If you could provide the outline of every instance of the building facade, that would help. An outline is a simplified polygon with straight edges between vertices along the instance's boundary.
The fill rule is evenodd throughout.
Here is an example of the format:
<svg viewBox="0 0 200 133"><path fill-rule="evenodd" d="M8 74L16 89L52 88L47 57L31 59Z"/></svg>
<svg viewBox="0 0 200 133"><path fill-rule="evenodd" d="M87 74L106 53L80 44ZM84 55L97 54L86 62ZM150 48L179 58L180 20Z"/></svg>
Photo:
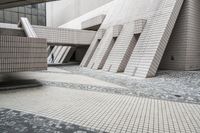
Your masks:
<svg viewBox="0 0 200 133"><path fill-rule="evenodd" d="M60 1L56 1L47 3L47 26L50 26L57 27L74 19L83 15L88 12L100 7L114 0L58 0Z"/></svg>
<svg viewBox="0 0 200 133"><path fill-rule="evenodd" d="M60 58L67 53L69 55L64 57L71 57L81 54L83 58L80 67L86 67L90 69L106 71L114 73L120 73L140 78L147 78L155 76L157 71L160 69L169 70L200 70L200 51L199 38L200 32L199 27L200 19L199 10L200 0L153 0L149 1L143 0L115 0L108 3L62 25L58 28L42 27L37 28L33 26L33 32L36 31L37 36L42 36L48 40L49 32L52 36L54 48L50 53L56 55ZM58 18L62 18L62 14L64 16L66 10L63 10ZM83 49L81 49L85 41L88 45ZM64 40L67 39L62 46L59 42ZM88 38L89 30L93 38ZM82 52L75 52L76 49ZM84 51L87 51L84 57ZM83 40L83 42L76 40ZM56 17L52 17L53 20ZM82 36L79 35L81 32Z"/></svg>
<svg viewBox="0 0 200 133"><path fill-rule="evenodd" d="M199 33L200 33L199 26L200 21L198 13L200 9L199 7L200 3L198 0L154 0L150 1L128 0L116 0L108 6L104 6L100 9L97 9L61 26L67 28L78 26L80 28L83 22L101 14L105 14L106 18L101 25L100 30L104 31L103 35L100 39L98 34L102 34L100 31L98 32L81 64L82 67L86 67L92 69L99 69L104 71L125 73L124 74L143 78L156 76L155 75L158 69L171 70L200 70L200 56ZM123 27L116 30L116 28L121 26ZM115 31L119 32L117 37ZM94 21L90 22L95 25Z"/></svg>

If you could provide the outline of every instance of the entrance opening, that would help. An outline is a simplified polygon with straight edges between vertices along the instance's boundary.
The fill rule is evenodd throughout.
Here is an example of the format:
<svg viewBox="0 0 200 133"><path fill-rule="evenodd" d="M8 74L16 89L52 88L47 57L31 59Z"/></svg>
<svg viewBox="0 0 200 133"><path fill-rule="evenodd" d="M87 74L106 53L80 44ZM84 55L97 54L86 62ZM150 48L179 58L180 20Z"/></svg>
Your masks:
<svg viewBox="0 0 200 133"><path fill-rule="evenodd" d="M70 59L70 61L75 62L76 60L76 53L75 51Z"/></svg>

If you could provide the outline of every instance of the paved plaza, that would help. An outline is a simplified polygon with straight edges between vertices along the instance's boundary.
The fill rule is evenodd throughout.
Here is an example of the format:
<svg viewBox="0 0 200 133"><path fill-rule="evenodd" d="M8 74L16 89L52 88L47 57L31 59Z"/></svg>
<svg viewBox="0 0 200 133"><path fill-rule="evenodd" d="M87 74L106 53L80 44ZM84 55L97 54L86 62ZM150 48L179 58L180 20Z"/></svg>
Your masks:
<svg viewBox="0 0 200 133"><path fill-rule="evenodd" d="M26 78L37 79L44 84L44 86L35 88L21 89L9 91L0 91L0 129L2 133L23 132L57 132L85 132L91 133L96 132L143 133L151 133L155 132L164 133L200 133L200 106L194 94L195 91L199 91L198 85L190 86L194 90L187 94L186 90L184 95L177 93L177 96L171 98L170 96L174 95L170 87L164 89L168 92L163 94L163 90L158 91L159 87L155 86L156 95L152 94L153 87L146 88L149 83L153 85L160 81L159 86L164 86L164 79L167 83L171 77L174 81L172 85L179 74L181 73L177 72L173 75L168 72L160 72L156 78L151 79L143 79L123 78L123 75L119 74L115 75L115 80L112 75L105 77L106 72L98 71L93 71L93 76L89 70L80 68L76 66L70 66L66 67L51 67L46 71L22 73ZM187 78L195 77L195 73L198 75L198 72L190 72L194 74L187 75ZM9 128L16 124L20 121L18 125L15 129ZM175 82L179 84L180 80L185 80L180 78ZM139 84L136 88L132 85L135 83ZM187 100L187 95L190 95L191 99ZM130 79L132 79L132 84L128 84ZM6 127L10 129L9 131L5 131ZM120 78L121 82L116 83ZM141 88L136 89L139 85ZM163 97L159 97L162 93Z"/></svg>

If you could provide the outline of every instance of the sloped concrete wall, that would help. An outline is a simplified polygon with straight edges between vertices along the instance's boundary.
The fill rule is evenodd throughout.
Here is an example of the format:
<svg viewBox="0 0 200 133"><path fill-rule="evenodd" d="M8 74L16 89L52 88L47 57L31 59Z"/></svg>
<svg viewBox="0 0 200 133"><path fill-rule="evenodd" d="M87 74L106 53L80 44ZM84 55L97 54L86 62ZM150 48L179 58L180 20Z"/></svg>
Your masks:
<svg viewBox="0 0 200 133"><path fill-rule="evenodd" d="M188 0L185 0L182 8L179 15L178 20L177 20L174 28L164 54L160 65L159 68L159 69L174 70L185 70L186 58L186 54L188 35L188 19L189 21L188 14L189 10L188 9Z"/></svg>
<svg viewBox="0 0 200 133"><path fill-rule="evenodd" d="M186 70L199 70L200 68L200 14L199 16L200 10L200 1L198 0L189 0L189 5L188 3L189 9L188 7L189 12L188 17L189 17L188 30L188 41L186 53Z"/></svg>
<svg viewBox="0 0 200 133"><path fill-rule="evenodd" d="M136 77L145 78L151 77L155 76L156 73L161 60L163 55L169 39L182 6L183 0L164 0L161 4L159 8L151 18L147 20L147 23L137 43L135 48L134 49L126 69L125 74L131 75Z"/></svg>
<svg viewBox="0 0 200 133"><path fill-rule="evenodd" d="M179 16L169 42L164 55L162 61L160 65L160 69L171 70L199 70L200 68L200 43L199 45L200 39L200 16L199 14L200 10L199 5L200 7L200 1L198 0L185 0Z"/></svg>

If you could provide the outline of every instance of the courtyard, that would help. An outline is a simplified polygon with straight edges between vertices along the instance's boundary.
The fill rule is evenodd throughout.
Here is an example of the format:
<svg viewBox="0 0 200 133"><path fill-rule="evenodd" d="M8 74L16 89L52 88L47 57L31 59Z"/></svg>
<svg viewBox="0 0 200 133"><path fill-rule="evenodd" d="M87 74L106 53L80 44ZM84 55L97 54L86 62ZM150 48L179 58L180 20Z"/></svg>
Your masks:
<svg viewBox="0 0 200 133"><path fill-rule="evenodd" d="M39 87L2 91L0 93L0 131L4 133L25 132L35 132L39 133L50 132L54 133L55 132L89 132L138 132L136 133L147 132L175 132L196 133L200 132L200 107L199 103L200 97L200 76L199 71L184 72L172 71L158 71L156 78L146 79L138 79L118 73L119 74L110 73L99 70L94 71L86 68L81 68L77 65L69 65L71 66L49 67L47 71L23 72L18 74L28 79L38 79L44 86Z"/></svg>

